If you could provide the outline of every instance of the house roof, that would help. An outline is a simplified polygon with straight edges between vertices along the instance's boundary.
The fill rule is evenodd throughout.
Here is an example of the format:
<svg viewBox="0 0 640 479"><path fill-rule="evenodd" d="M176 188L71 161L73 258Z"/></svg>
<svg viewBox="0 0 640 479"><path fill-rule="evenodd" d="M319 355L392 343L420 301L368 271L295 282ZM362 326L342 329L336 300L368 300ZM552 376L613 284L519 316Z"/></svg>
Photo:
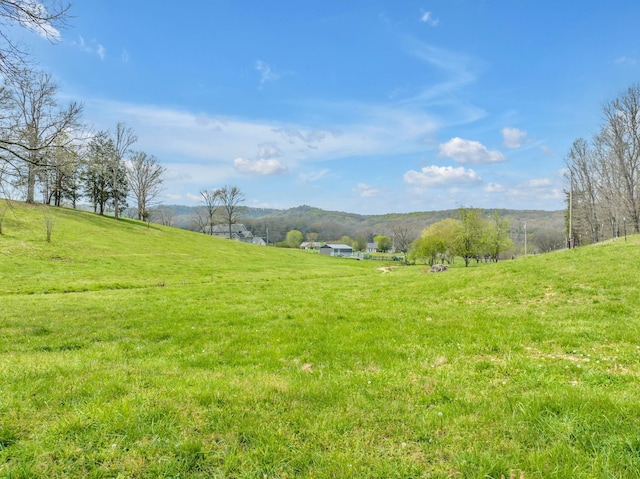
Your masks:
<svg viewBox="0 0 640 479"><path fill-rule="evenodd" d="M328 243L321 247L323 248L340 249L354 249L350 246L345 244L332 244Z"/></svg>
<svg viewBox="0 0 640 479"><path fill-rule="evenodd" d="M218 224L213 226L212 230L215 232L227 233L228 235L229 229L229 225L227 224ZM232 232L237 232L235 233L248 231L244 225L245 224L232 224L231 227Z"/></svg>

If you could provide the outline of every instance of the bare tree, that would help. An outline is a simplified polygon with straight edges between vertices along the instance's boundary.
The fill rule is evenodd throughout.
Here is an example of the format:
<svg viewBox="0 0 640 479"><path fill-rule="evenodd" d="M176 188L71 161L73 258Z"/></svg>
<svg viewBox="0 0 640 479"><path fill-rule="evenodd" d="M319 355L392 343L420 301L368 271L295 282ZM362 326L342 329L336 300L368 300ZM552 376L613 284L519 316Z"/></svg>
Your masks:
<svg viewBox="0 0 640 479"><path fill-rule="evenodd" d="M604 107L605 124L601 136L603 141L612 153L611 159L615 161L617 171L622 181L622 197L627 214L632 223L635 234L640 232L640 85L633 85L625 92Z"/></svg>
<svg viewBox="0 0 640 479"><path fill-rule="evenodd" d="M595 157L587 142L579 137L573 144L566 160L569 171L572 190L573 216L574 221L584 223L585 230L591 232L592 241L597 242L600 234L599 208L600 200L599 196L600 190L598 183L599 178L595 162Z"/></svg>
<svg viewBox="0 0 640 479"><path fill-rule="evenodd" d="M207 189L199 191L204 203L203 207L196 210L197 217L196 222L199 229L206 233L213 235L213 228L215 224L215 216L220 204L219 190L205 190Z"/></svg>
<svg viewBox="0 0 640 479"><path fill-rule="evenodd" d="M406 253L411 249L412 244L416 237L415 233L412 228L405 224L397 224L392 227L392 233L395 251L405 254L405 262L407 261L406 257Z"/></svg>
<svg viewBox="0 0 640 479"><path fill-rule="evenodd" d="M80 115L82 111L82 105L72 102L63 110L58 109L55 97L57 88L50 75L42 73L25 73L10 91L8 101L13 114L11 118L5 118L4 128L0 137L0 150L4 153L3 160L14 167L14 171L22 177L26 185L26 202L34 202L37 176L42 169L50 167L48 160L54 150L71 149L73 138L69 133L77 129Z"/></svg>
<svg viewBox="0 0 640 479"><path fill-rule="evenodd" d="M581 241L594 242L606 237L609 231L611 237L619 235L620 226L625 220L629 221L636 233L640 232L640 85L634 85L603 107L604 121L599 134L590 142L580 139L575 141L567 157L566 162L569 172L567 197L569 205L567 217L572 241L580 237Z"/></svg>
<svg viewBox="0 0 640 479"><path fill-rule="evenodd" d="M152 212L152 217L154 221L159 223L165 226L172 226L175 216L175 211L171 208L161 206L153 209Z"/></svg>
<svg viewBox="0 0 640 479"><path fill-rule="evenodd" d="M552 229L542 229L535 233L532 238L533 243L540 252L548 252L561 249L565 246L565 238L561 231L559 231Z"/></svg>
<svg viewBox="0 0 640 479"><path fill-rule="evenodd" d="M53 204L60 207L63 199L70 199L74 208L79 197L79 171L78 150L72 146L65 148L55 148L49 156L47 167L39 170L38 177L43 196L43 202L46 204Z"/></svg>
<svg viewBox="0 0 640 479"><path fill-rule="evenodd" d="M244 195L237 186L225 186L216 191L223 212L224 218L228 227L229 238L232 239L232 226L238 221L240 212L241 204L244 200Z"/></svg>
<svg viewBox="0 0 640 479"><path fill-rule="evenodd" d="M28 65L28 53L25 48L11 38L8 33L14 26L20 26L36 33L52 42L59 41L61 29L66 27L70 5L56 0L27 1L23 0L1 0L0 5L0 75L6 78L12 79L20 76Z"/></svg>
<svg viewBox="0 0 640 479"><path fill-rule="evenodd" d="M127 177L131 191L137 202L137 214L138 220L142 220L148 213L148 208L156 197L160 194L163 181L163 175L167 169L159 164L155 156L150 156L143 152L134 152L127 163Z"/></svg>
<svg viewBox="0 0 640 479"><path fill-rule="evenodd" d="M205 234L212 234L213 232L209 232L209 225L211 225L211 221L209 217L205 206L198 206L194 211L191 217L191 228L196 231L201 232Z"/></svg>
<svg viewBox="0 0 640 479"><path fill-rule="evenodd" d="M115 219L119 218L120 203L126 198L127 194L122 182L118 176L123 169L125 156L129 153L130 147L137 141L137 137L131 128L126 127L123 123L117 123L113 137L114 155L110 164L111 182L114 210L114 215Z"/></svg>

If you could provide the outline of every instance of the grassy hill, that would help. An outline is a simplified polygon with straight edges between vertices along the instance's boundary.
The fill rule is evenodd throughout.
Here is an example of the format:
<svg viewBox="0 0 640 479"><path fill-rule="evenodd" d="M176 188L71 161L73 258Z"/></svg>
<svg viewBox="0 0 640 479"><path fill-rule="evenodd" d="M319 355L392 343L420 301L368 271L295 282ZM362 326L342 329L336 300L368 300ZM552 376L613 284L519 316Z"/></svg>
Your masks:
<svg viewBox="0 0 640 479"><path fill-rule="evenodd" d="M16 204L5 216L0 246L0 477L23 478L80 477L193 478L226 477L504 477L547 478L638 477L640 469L640 339L640 283L635 267L640 259L640 240L636 236L590 247L463 269L460 264L445 273L427 274L422 266L378 270L379 263L331 258L302 252L246 245L180 230L68 210L50 210L55 222L50 244L46 242L43 208Z"/></svg>

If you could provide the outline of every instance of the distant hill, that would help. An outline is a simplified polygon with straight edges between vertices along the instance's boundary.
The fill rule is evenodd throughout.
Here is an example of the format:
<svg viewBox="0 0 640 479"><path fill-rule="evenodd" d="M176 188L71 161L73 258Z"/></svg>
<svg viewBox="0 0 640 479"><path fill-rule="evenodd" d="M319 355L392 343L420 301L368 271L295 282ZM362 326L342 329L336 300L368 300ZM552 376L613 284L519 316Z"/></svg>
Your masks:
<svg viewBox="0 0 640 479"><path fill-rule="evenodd" d="M345 235L352 237L362 236L369 239L378 234L391 235L393 228L399 225L409 228L417 236L425 228L431 224L446 218L456 217L458 209L405 213L394 213L379 215L365 215L335 211L329 211L306 205L286 209L273 209L245 207L242 213L242 222L254 235L268 237L270 244L284 240L287 232L293 229L299 230L304 234L312 232L318 233L319 240L327 241L336 240ZM565 234L564 211L524 210L498 209L501 215L510 220L514 243L523 246L525 229L529 240L539 239L543 236L554 244L561 242ZM164 205L163 208L173 213L171 224L178 227L191 230L197 229L193 220L196 208L180 205ZM491 215L495 209L483 209L484 215ZM536 244L533 240L530 246L534 251ZM554 249L550 247L541 247L540 250Z"/></svg>

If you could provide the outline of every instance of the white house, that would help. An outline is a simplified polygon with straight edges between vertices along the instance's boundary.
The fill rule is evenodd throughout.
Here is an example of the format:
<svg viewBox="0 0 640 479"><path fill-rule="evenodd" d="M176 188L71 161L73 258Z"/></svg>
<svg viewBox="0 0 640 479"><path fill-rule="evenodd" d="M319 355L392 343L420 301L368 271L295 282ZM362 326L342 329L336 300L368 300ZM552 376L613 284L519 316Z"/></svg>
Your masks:
<svg viewBox="0 0 640 479"><path fill-rule="evenodd" d="M262 238L256 239L250 231L242 224L231 224L231 239L238 241L255 244L266 244ZM213 227L213 236L224 238L229 238L229 225L220 224Z"/></svg>
<svg viewBox="0 0 640 479"><path fill-rule="evenodd" d="M333 244L329 243L324 245L318 249L319 253L329 256L347 257L351 257L353 254L353 248L345 244Z"/></svg>
<svg viewBox="0 0 640 479"><path fill-rule="evenodd" d="M323 243L321 242L313 242L305 241L300 244L300 249L309 250L317 250L321 247Z"/></svg>

